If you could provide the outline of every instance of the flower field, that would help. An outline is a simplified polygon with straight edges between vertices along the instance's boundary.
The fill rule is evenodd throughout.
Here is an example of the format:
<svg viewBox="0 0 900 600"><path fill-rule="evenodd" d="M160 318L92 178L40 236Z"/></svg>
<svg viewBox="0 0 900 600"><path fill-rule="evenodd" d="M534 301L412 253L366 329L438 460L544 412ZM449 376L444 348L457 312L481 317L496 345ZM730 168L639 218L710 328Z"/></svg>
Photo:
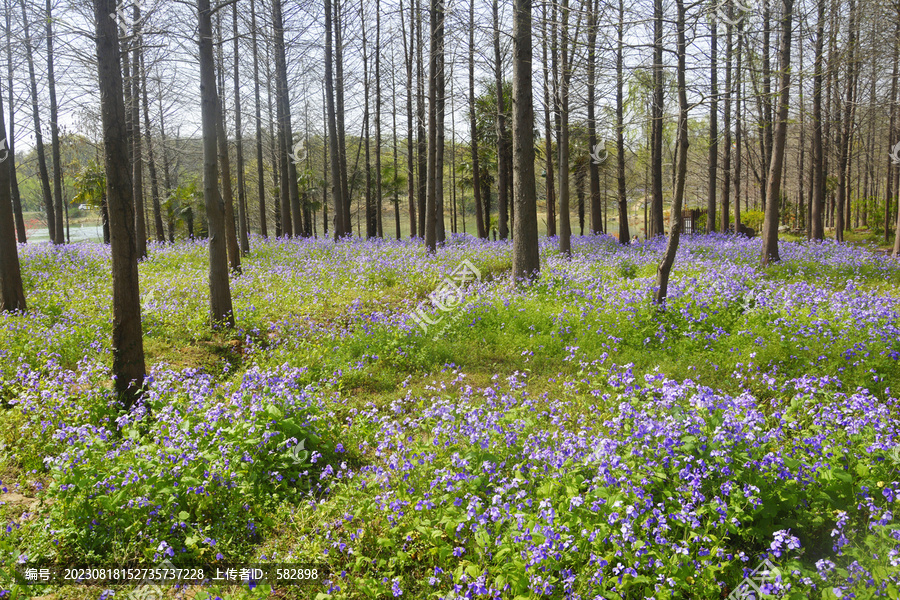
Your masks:
<svg viewBox="0 0 900 600"><path fill-rule="evenodd" d="M115 401L110 373L111 287L108 249L96 243L20 248L29 313L0 318L0 598L128 598L132 588L25 584L12 577L17 565L39 563L158 564L305 563L327 570L325 581L311 587L250 584L170 590L171 597L228 598L724 598L747 589L744 578L765 563L773 567L754 593L774 598L900 598L900 262L862 248L832 243L781 244L782 262L763 271L758 267L759 241L713 234L682 240L665 311L650 302L665 239L624 247L607 237L574 238L572 259L558 255L552 240L542 240L540 280L527 288L510 286L511 246L456 237L430 257L418 243L386 241L253 240L253 250L231 283L238 328L214 333L207 325L206 247L201 242L154 246L140 268L145 347L152 374L140 403L126 414ZM467 260L479 274L437 308L429 298Z"/></svg>

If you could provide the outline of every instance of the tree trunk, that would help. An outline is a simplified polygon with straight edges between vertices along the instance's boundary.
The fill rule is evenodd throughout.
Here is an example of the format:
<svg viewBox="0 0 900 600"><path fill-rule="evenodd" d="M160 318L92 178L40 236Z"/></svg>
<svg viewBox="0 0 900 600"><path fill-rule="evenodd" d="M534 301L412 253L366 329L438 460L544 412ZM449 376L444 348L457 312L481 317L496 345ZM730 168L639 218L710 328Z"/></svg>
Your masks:
<svg viewBox="0 0 900 600"><path fill-rule="evenodd" d="M280 109L279 114L279 131L282 171L282 202L287 203L290 215L290 221L283 214L282 219L286 234L292 225L293 236L303 236L303 220L299 196L297 171L295 160L287 157L294 155L292 146L293 142L287 73L281 0L273 0L273 16L275 39L276 101Z"/></svg>
<svg viewBox="0 0 900 600"><path fill-rule="evenodd" d="M900 58L900 7L896 9L896 23L894 39L890 113L890 127L891 143L893 144L897 138L896 125L898 102L898 58ZM887 170L887 192L885 204L885 218L884 233L885 241L888 241L890 223L891 219L891 204L893 196L896 192L894 186L897 182L894 175L898 172L898 167L891 158ZM892 254L895 258L900 256L900 202L897 202L897 210L894 245Z"/></svg>
<svg viewBox="0 0 900 600"><path fill-rule="evenodd" d="M780 95L772 152L772 157L767 180L767 203L762 235L762 249L761 264L765 266L780 259L778 247L778 228L780 221L780 206L781 202L780 191L786 139L788 114L790 95L790 55L791 51L793 0L782 0L782 19L780 53Z"/></svg>
<svg viewBox="0 0 900 600"><path fill-rule="evenodd" d="M425 243L428 252L435 253L437 238L436 221L444 215L438 215L439 198L442 193L443 150L444 102L444 64L443 59L444 7L443 0L431 0L429 87L428 172L426 206Z"/></svg>
<svg viewBox="0 0 900 600"><path fill-rule="evenodd" d="M340 155L338 141L334 94L333 67L332 24L331 0L325 0L325 19L326 23L325 38L325 66L326 108L328 124L328 133L331 155L332 195L334 206L334 235L336 240L341 238L348 234L344 227L345 221L343 213L345 209L345 205L342 193L340 169Z"/></svg>
<svg viewBox="0 0 900 600"><path fill-rule="evenodd" d="M498 227L499 239L504 240L508 238L509 197L506 155L506 131L505 104L503 91L502 62L500 47L500 29L498 0L493 0L492 6L494 29L493 33L494 55L494 74L496 98L496 122L497 141Z"/></svg>
<svg viewBox="0 0 900 600"><path fill-rule="evenodd" d="M549 70L547 24L550 19L548 13L550 1L544 0L542 15L542 35L544 111L544 121L545 163L546 177L545 181L547 220L547 237L556 237L556 217L555 213L556 203L552 144L551 123L550 74ZM474 112L473 114L473 133L474 131Z"/></svg>
<svg viewBox="0 0 900 600"><path fill-rule="evenodd" d="M164 111L162 101L162 91L160 88L160 93L158 99L160 111L161 152L163 160L163 164L165 192L167 199L172 190L172 182L170 178L170 171L164 122ZM175 212L170 202L167 209L169 242L174 244L175 234Z"/></svg>
<svg viewBox="0 0 900 600"><path fill-rule="evenodd" d="M469 55L468 59L469 77L469 110L471 139L470 144L470 150L472 165L472 181L476 218L477 235L481 239L486 239L488 235L482 207L482 203L480 179L480 168L478 152L475 89L474 58L475 49L474 40L475 23L474 18L475 0L470 0L469 13Z"/></svg>
<svg viewBox="0 0 900 600"><path fill-rule="evenodd" d="M11 192L11 170L0 164L0 312L9 311L26 311L26 305L17 248ZM5 140L7 136L3 116L3 103L2 92L0 92L0 139Z"/></svg>
<svg viewBox="0 0 900 600"><path fill-rule="evenodd" d="M360 0L360 18L362 37L362 58L364 98L363 121L363 142L365 150L365 208L366 238L370 239L377 236L377 219L372 191L372 177L370 153L370 88L368 72L368 64L366 34L365 0Z"/></svg>
<svg viewBox="0 0 900 600"><path fill-rule="evenodd" d="M246 255L250 252L248 229L246 196L244 174L244 163L242 133L240 85L239 76L239 42L238 27L237 4L233 4L232 8L233 26L233 61L234 79L235 113L236 159L238 203L239 239L241 252Z"/></svg>
<svg viewBox="0 0 900 600"><path fill-rule="evenodd" d="M718 19L714 16L711 20L710 59L711 92L710 109L709 151L708 166L708 188L706 232L711 233L716 230L717 186L719 145L718 141Z"/></svg>
<svg viewBox="0 0 900 600"><path fill-rule="evenodd" d="M224 206L226 244L228 257L231 270L236 274L241 273L241 255L238 242L235 222L233 194L228 143L225 122L225 107L224 102L225 84L223 47L224 40L221 27L221 13L217 13L218 79L217 108L216 137L218 152L219 167L221 172L221 187Z"/></svg>
<svg viewBox="0 0 900 600"><path fill-rule="evenodd" d="M663 7L662 0L654 0L654 47L653 70L653 102L651 108L652 131L651 136L651 177L652 195L650 233L651 237L664 234L663 211L663 179L662 170L663 120L664 87L663 70Z"/></svg>
<svg viewBox="0 0 900 600"><path fill-rule="evenodd" d="M595 111L596 97L596 52L599 5L593 0L586 0L588 20L587 63L587 119L589 151L594 152L598 143ZM600 235L604 230L600 197L599 165L593 159L588 161L591 216L591 234ZM580 201L580 219L582 210ZM604 155L606 151L604 139Z"/></svg>
<svg viewBox="0 0 900 600"><path fill-rule="evenodd" d="M233 327L235 323L230 290L225 225L225 206L219 191L219 175L217 157L217 131L220 127L219 102L217 93L210 0L198 0L198 20L199 50L204 177L204 193L209 229L210 264L209 273L211 326Z"/></svg>
<svg viewBox="0 0 900 600"><path fill-rule="evenodd" d="M380 61L381 47L380 36L381 32L380 9L380 0L375 0L376 20L375 68L375 153L375 199L378 237L383 238L383 205L381 159L381 74Z"/></svg>
<svg viewBox="0 0 900 600"><path fill-rule="evenodd" d="M261 111L258 50L256 17L255 10L255 0L251 0L250 6L251 18L251 36L254 77L254 85L256 132L257 181L257 190L259 207L260 233L263 238L268 238L265 197L264 168Z"/></svg>
<svg viewBox="0 0 900 600"><path fill-rule="evenodd" d="M561 11L561 37L559 50L561 66L561 72L559 89L560 103L559 109L561 124L558 146L559 156L559 173L560 177L559 188L559 209L560 226L559 245L560 253L567 257L571 257L571 232L569 198L569 124L568 120L569 94L568 88L571 76L571 68L568 57L569 32L568 28L569 12L568 0L562 0Z"/></svg>
<svg viewBox="0 0 900 600"><path fill-rule="evenodd" d="M731 108L732 104L732 91L733 34L734 6L729 1L728 8L728 21L726 25L726 49L725 84L724 127L723 178L722 212L721 217L721 231L724 233L728 231L730 215L731 173L732 120Z"/></svg>
<svg viewBox="0 0 900 600"><path fill-rule="evenodd" d="M20 193L16 175L14 134L15 125L14 121L15 115L14 72L11 47L12 39L11 21L12 9L11 0L6 0L5 6L6 10L6 21L5 25L6 47L8 66L9 118L9 125L7 139L8 158L7 158L10 177L10 186L12 206L15 223L15 228L19 243L23 244L27 242L27 238L21 203Z"/></svg>
<svg viewBox="0 0 900 600"><path fill-rule="evenodd" d="M131 113L132 135L131 139L133 150L132 158L133 176L133 195L135 207L135 219L137 247L138 255L142 259L147 257L147 243L146 220L143 189L143 157L140 116L140 60L142 52L142 44L140 32L140 20L141 16L139 3L135 3L133 7L133 23L134 30L131 73Z"/></svg>
<svg viewBox="0 0 900 600"><path fill-rule="evenodd" d="M853 120L853 93L855 73L855 56L856 50L855 29L856 7L855 0L850 0L849 4L848 49L848 61L846 75L846 88L841 125L839 148L838 180L835 237L838 242L843 242L846 222L845 215L849 216L850 211L848 191L849 181L851 131Z"/></svg>
<svg viewBox="0 0 900 600"><path fill-rule="evenodd" d="M38 105L38 90L33 58L34 50L31 39L25 0L20 0L22 11L25 47L29 73L33 119L34 123L35 145L37 154L39 174L50 241L55 244L60 244L64 241L57 235L56 216L50 184L49 174L41 130L40 115Z"/></svg>
<svg viewBox="0 0 900 600"><path fill-rule="evenodd" d="M825 156L823 136L823 123L822 100L824 50L825 0L820 0L818 4L818 15L813 87L813 146L812 150L813 158L814 193L811 211L811 239L824 240L824 227L823 214L825 206L826 185L825 172Z"/></svg>
<svg viewBox="0 0 900 600"><path fill-rule="evenodd" d="M63 227L62 170L59 134L57 102L56 98L55 83L52 18L51 5L51 0L46 0L46 31L48 88L50 104L51 150L53 165L53 191L55 211L56 238L60 244L64 238Z"/></svg>
<svg viewBox="0 0 900 600"><path fill-rule="evenodd" d="M623 97L624 79L623 53L624 49L624 0L619 0L618 6L619 14L617 33L618 37L616 63L617 76L616 91L617 156L617 184L618 200L619 240L620 244L630 244L630 235L628 217L627 195L625 171L626 162L624 140L624 101Z"/></svg>
<svg viewBox="0 0 900 600"><path fill-rule="evenodd" d="M160 243L165 243L165 233L162 219L161 210L159 189L157 173L152 143L152 134L150 126L149 111L149 102L146 81L147 80L143 54L141 54L140 61L141 85L141 96L143 105L144 121L144 128L146 139L148 154L148 166L151 184L151 192L153 204L153 210L156 240Z"/></svg>
<svg viewBox="0 0 900 600"><path fill-rule="evenodd" d="M341 0L334 0L335 18L334 22L335 34L335 52L336 74L335 105L337 129L336 133L338 142L340 175L339 181L341 186L341 197L344 203L342 214L344 220L343 235L352 235L351 206L351 197L348 179L345 132L344 87L343 64L342 25L340 4Z"/></svg>
<svg viewBox="0 0 900 600"><path fill-rule="evenodd" d="M734 231L737 235L741 228L741 180L742 158L742 130L743 116L741 111L743 95L742 59L743 55L743 19L737 23L737 54L735 74L735 161L734 175L735 195L735 222Z"/></svg>
<svg viewBox="0 0 900 600"><path fill-rule="evenodd" d="M677 12L677 81L679 104L679 111L675 187L669 225L670 232L664 257L658 267L657 278L657 288L654 300L657 305L662 306L666 303L669 278L677 251L682 223L681 217L687 168L688 134L688 117L689 109L686 92L685 35L685 9L683 0L676 0Z"/></svg>
<svg viewBox="0 0 900 600"><path fill-rule="evenodd" d="M146 373L143 348L137 248L135 239L131 176L125 128L126 112L123 97L123 86L117 23L108 16L116 10L115 0L93 0L101 113L105 154L105 169L110 222L113 292L112 345L115 388L126 408L130 408L141 391Z"/></svg>
<svg viewBox="0 0 900 600"><path fill-rule="evenodd" d="M528 279L537 277L540 268L537 220L537 204L534 165L535 161L533 136L534 124L532 73L533 46L532 41L532 0L516 0L514 8L513 55L513 198L516 206L515 213L512 258L512 270L514 279Z"/></svg>
<svg viewBox="0 0 900 600"><path fill-rule="evenodd" d="M410 232L410 239L415 238L417 233L416 189L415 182L414 149L413 90L413 51L412 46L415 42L413 32L415 18L411 1L410 8L410 42L407 44L407 29L404 20L404 12L401 0L400 8L401 26L404 55L407 79L406 96L407 128L406 136L407 150L407 190L409 206Z"/></svg>
<svg viewBox="0 0 900 600"><path fill-rule="evenodd" d="M424 240L426 225L426 205L428 170L427 162L428 150L426 127L425 88L425 75L424 71L422 25L421 0L414 0L416 4L415 13L416 52L417 68L417 107L418 129L417 135L418 143L417 153L418 161L418 231Z"/></svg>

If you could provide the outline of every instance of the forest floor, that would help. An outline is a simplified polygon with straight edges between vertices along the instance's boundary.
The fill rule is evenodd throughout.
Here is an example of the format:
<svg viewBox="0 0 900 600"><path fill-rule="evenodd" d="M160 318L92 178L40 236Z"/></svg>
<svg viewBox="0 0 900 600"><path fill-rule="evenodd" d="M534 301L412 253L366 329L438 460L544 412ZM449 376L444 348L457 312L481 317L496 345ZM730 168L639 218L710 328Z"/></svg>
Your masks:
<svg viewBox="0 0 900 600"><path fill-rule="evenodd" d="M300 585L260 582L167 588L162 597L213 598L722 598L745 589L752 570L765 591L780 598L898 597L900 591L900 308L900 262L857 244L782 242L782 262L763 270L758 265L759 241L713 234L682 240L665 311L650 302L664 239L623 247L607 236L575 238L570 260L543 238L540 279L528 287L510 286L511 245L455 237L430 257L418 243L254 239L241 273L231 279L237 328L217 333L208 328L207 250L203 242L154 245L140 267L145 349L151 376L140 404L126 413L111 394L111 287L108 249L100 244L27 245L21 256L29 313L0 316L0 599L139 598L147 586L41 585L20 580L26 566L123 565L296 565L317 581Z"/></svg>

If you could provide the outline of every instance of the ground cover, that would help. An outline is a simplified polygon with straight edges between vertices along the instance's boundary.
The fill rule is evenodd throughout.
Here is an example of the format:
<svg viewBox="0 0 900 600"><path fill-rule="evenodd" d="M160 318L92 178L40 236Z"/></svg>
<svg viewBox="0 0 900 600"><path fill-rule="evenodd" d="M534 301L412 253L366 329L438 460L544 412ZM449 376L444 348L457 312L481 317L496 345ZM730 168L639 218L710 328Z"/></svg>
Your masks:
<svg viewBox="0 0 900 600"><path fill-rule="evenodd" d="M898 423L900 262L867 249L830 243L782 243L782 264L760 271L758 241L710 234L683 241L665 312L649 302L663 241L622 247L607 237L575 238L572 259L559 256L551 239L541 242L542 277L529 288L509 286L510 246L455 237L432 257L412 242L256 241L232 285L238 329L212 333L206 325L206 249L201 241L154 247L140 269L145 338L153 375L142 403L127 415L113 401L109 376L110 291L108 250L98 244L24 247L21 254L30 313L0 316L0 579L19 561L93 559L103 562L316 562L331 570L326 584L312 588L278 588L281 598L366 598L394 597L719 598L733 592L750 572L768 559L779 571L764 591L781 598L896 597L900 594L900 427ZM3 584L0 597L123 597L131 590ZM266 597L269 585L186 590L194 597ZM480 276L459 290L446 284L465 260Z"/></svg>

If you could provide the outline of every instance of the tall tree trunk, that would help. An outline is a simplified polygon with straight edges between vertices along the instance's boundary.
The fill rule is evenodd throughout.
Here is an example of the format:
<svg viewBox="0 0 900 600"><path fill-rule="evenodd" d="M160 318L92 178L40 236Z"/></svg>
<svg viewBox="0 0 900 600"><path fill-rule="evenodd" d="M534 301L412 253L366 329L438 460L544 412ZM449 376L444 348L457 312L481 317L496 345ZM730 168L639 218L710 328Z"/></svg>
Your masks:
<svg viewBox="0 0 900 600"><path fill-rule="evenodd" d="M594 152L597 145L597 128L595 112L596 96L596 53L599 5L595 0L586 0L588 38L587 45L587 119L589 151ZM592 160L588 160L591 215L591 231L592 235L598 235L604 231L600 198L599 164ZM604 139L604 153L606 152ZM582 212L580 200L580 213Z"/></svg>
<svg viewBox="0 0 900 600"><path fill-rule="evenodd" d="M425 243L428 252L435 253L437 239L436 222L438 218L443 219L443 215L438 215L439 197L442 193L443 170L444 84L444 64L443 60L444 42L444 7L443 0L431 0L429 86L428 174L426 206Z"/></svg>
<svg viewBox="0 0 900 600"><path fill-rule="evenodd" d="M377 219L372 191L372 175L370 155L370 83L369 85L366 28L365 0L360 0L360 18L362 37L362 57L364 98L363 121L363 142L365 149L365 204L366 236L368 240L377 236Z"/></svg>
<svg viewBox="0 0 900 600"><path fill-rule="evenodd" d="M237 238L234 210L234 203L228 142L225 124L225 104L224 100L225 88L224 61L222 46L224 42L221 26L221 13L217 13L218 81L217 106L216 137L218 152L219 167L221 172L221 187L224 204L225 229L227 253L231 270L238 275L241 271L241 255Z"/></svg>
<svg viewBox="0 0 900 600"><path fill-rule="evenodd" d="M617 73L616 90L617 157L617 187L618 197L619 243L624 244L630 243L630 235L628 218L627 195L625 171L626 162L624 140L624 67L623 63L624 57L624 0L619 0L618 7L619 15L617 31L617 45L616 68Z"/></svg>
<svg viewBox="0 0 900 600"><path fill-rule="evenodd" d="M475 22L474 15L475 0L470 0L469 9L469 53L468 57L469 79L469 112L471 141L470 142L470 151L472 166L472 181L476 218L477 235L481 239L486 239L488 235L482 207L481 188L480 180L481 178L478 151L475 90L474 57L475 50L474 39Z"/></svg>
<svg viewBox="0 0 900 600"><path fill-rule="evenodd" d="M771 61L770 57L771 45L771 13L768 1L763 3L763 62L762 67L763 89L761 101L762 133L760 137L762 162L763 166L760 171L761 176L766 176L767 171L770 167L773 148L773 112L771 82ZM766 209L768 199L767 180L760 187L760 197L762 208Z"/></svg>
<svg viewBox="0 0 900 600"><path fill-rule="evenodd" d="M376 199L377 233L378 237L383 237L383 205L381 159L381 68L380 64L381 44L380 0L375 0L376 20L375 68L375 152L375 175L376 179L375 188Z"/></svg>
<svg viewBox="0 0 900 600"><path fill-rule="evenodd" d="M51 150L53 165L53 189L55 212L56 238L60 244L64 240L63 225L62 170L58 120L58 114L55 84L52 17L51 0L46 0L46 40L47 50L48 88L50 104Z"/></svg>
<svg viewBox="0 0 900 600"><path fill-rule="evenodd" d="M410 239L415 238L417 234L417 225L416 194L414 156L413 85L413 71L414 53L412 47L415 43L414 29L415 17L413 10L413 1L410 2L410 41L407 43L407 29L404 19L403 5L401 0L400 8L401 26L404 55L407 79L406 96L407 128L406 136L407 154L407 190L409 206L410 232Z"/></svg>
<svg viewBox="0 0 900 600"><path fill-rule="evenodd" d="M890 116L890 126L891 144L895 143L897 136L896 126L898 103L898 58L900 58L900 6L897 6L895 15L896 21L894 40ZM884 233L885 243L889 238L889 230L891 218L891 206L893 195L897 192L894 187L897 183L896 174L900 169L890 160L887 170L887 191L885 203L885 218ZM900 201L897 205L894 247L892 253L894 257L900 256Z"/></svg>
<svg viewBox="0 0 900 600"><path fill-rule="evenodd" d="M203 143L204 193L209 230L210 265L209 270L210 296L210 318L212 327L222 325L233 328L234 319L229 279L225 224L225 206L219 191L219 174L217 158L217 131L221 126L216 80L210 0L198 0L200 88Z"/></svg>
<svg viewBox="0 0 900 600"><path fill-rule="evenodd" d="M12 0L6 0L5 4L6 12L5 29L8 72L9 124L7 139L8 158L7 158L10 177L10 187L13 213L15 221L15 227L19 243L23 244L27 242L27 238L15 165L15 111L14 72L12 54L12 31L11 27L12 5Z"/></svg>
<svg viewBox="0 0 900 600"><path fill-rule="evenodd" d="M540 268L537 220L537 204L534 165L535 161L533 136L534 124L532 73L533 46L532 41L532 0L516 0L514 8L513 55L513 184L513 199L516 206L515 212L512 257L512 270L514 279L523 279L537 277Z"/></svg>
<svg viewBox="0 0 900 600"><path fill-rule="evenodd" d="M669 225L670 231L666 250L657 272L657 287L654 300L656 304L662 306L666 301L670 274L675 258L679 242L682 223L682 209L687 168L688 134L688 119L689 109L686 92L685 35L685 9L683 0L676 0L677 14L676 28L677 32L677 80L679 107L675 187Z"/></svg>
<svg viewBox="0 0 900 600"><path fill-rule="evenodd" d="M762 253L761 262L763 266L780 259L778 247L778 227L780 222L781 182L786 141L787 125L790 95L790 59L792 35L793 0L782 0L782 19L780 53L780 86L779 103L772 152L772 157L767 180L767 202L762 237Z"/></svg>
<svg viewBox="0 0 900 600"><path fill-rule="evenodd" d="M344 221L343 235L352 235L351 206L351 197L348 178L345 127L343 56L341 6L341 0L334 0L335 18L334 22L335 34L335 50L336 76L335 103L339 157L341 194L344 204L342 214Z"/></svg>
<svg viewBox="0 0 900 600"><path fill-rule="evenodd" d="M559 245L560 253L567 257L571 257L571 232L569 198L569 173L570 169L569 160L569 85L572 67L569 63L568 51L569 35L569 7L568 0L562 0L561 11L561 30L559 51L561 66L561 72L559 88L559 109L561 124L558 146L559 156L559 209L560 226Z"/></svg>
<svg viewBox="0 0 900 600"><path fill-rule="evenodd" d="M131 177L125 128L126 112L123 97L123 86L117 23L108 16L116 10L115 0L93 0L98 76L105 156L105 170L111 234L111 247L113 288L112 347L115 388L126 407L130 408L143 386L146 371L143 352L137 247L135 239Z"/></svg>
<svg viewBox="0 0 900 600"><path fill-rule="evenodd" d="M246 193L244 175L244 164L241 117L241 103L239 73L239 40L238 27L237 4L233 4L232 8L233 26L233 55L235 111L236 162L238 201L239 240L241 252L246 255L250 251L248 230Z"/></svg>
<svg viewBox="0 0 900 600"><path fill-rule="evenodd" d="M290 221L282 214L283 227L286 233L292 228L293 236L303 236L303 220L299 196L297 170L294 159L288 159L293 153L292 149L293 141L284 37L284 29L281 0L273 0L273 18L275 39L276 101L280 107L279 134L282 170L282 202L288 205L290 216Z"/></svg>
<svg viewBox="0 0 900 600"><path fill-rule="evenodd" d="M11 170L4 165L0 164L0 312L9 311L23 311L27 309L24 293L15 235L13 210L11 194ZM0 90L0 140L6 140L7 134L3 117L3 103L2 90Z"/></svg>
<svg viewBox="0 0 900 600"><path fill-rule="evenodd" d="M419 220L417 229L424 240L426 225L426 205L428 170L427 162L428 150L426 127L425 88L425 77L423 55L423 46L421 0L413 0L415 4L415 21L417 73L417 107L418 129L417 135L418 143L417 153L418 163L418 214Z"/></svg>
<svg viewBox="0 0 900 600"><path fill-rule="evenodd" d="M498 231L500 239L504 240L508 238L509 199L507 164L505 157L507 140L504 96L503 92L502 61L500 45L500 29L498 0L493 0L492 9L494 28L493 34L494 54L494 74L496 98L496 109L495 120L497 136L498 192Z"/></svg>
<svg viewBox="0 0 900 600"><path fill-rule="evenodd" d="M716 230L717 185L719 148L718 143L718 38L718 21L714 16L711 20L710 57L711 94L710 107L709 153L708 164L708 188L706 232L710 233Z"/></svg>
<svg viewBox="0 0 900 600"><path fill-rule="evenodd" d="M855 73L856 35L855 21L856 17L856 5L855 0L850 0L849 5L848 47L848 59L846 75L846 88L841 125L839 148L838 180L835 237L837 241L844 242L845 216L849 216L850 211L848 191L849 181L851 131L853 119L853 93Z"/></svg>
<svg viewBox="0 0 900 600"><path fill-rule="evenodd" d="M170 170L164 121L165 115L162 100L162 92L161 88L158 98L160 113L161 152L163 160L163 165L165 192L164 195L168 198L173 188L170 176ZM174 244L175 234L175 213L171 203L168 203L167 212L169 242Z"/></svg>
<svg viewBox="0 0 900 600"><path fill-rule="evenodd" d="M826 188L825 169L825 156L823 136L823 122L822 97L824 58L825 0L819 0L816 44L816 52L814 61L813 102L813 155L814 193L811 211L811 239L824 240L824 216Z"/></svg>
<svg viewBox="0 0 900 600"><path fill-rule="evenodd" d="M145 68L143 54L141 54L140 61L141 85L141 96L143 105L144 129L146 139L148 155L148 166L151 184L151 190L156 240L160 243L165 243L165 234L161 212L160 197L157 173L152 143L152 134L150 125L149 110L149 102L147 90L147 76Z"/></svg>
<svg viewBox="0 0 900 600"><path fill-rule="evenodd" d="M323 152L322 173L323 173L322 200L322 208L323 238L328 238L329 227L328 208L328 199L331 189L329 185L328 174L331 164L328 149L330 143L329 124L326 96L326 86L323 85L322 92L322 100L324 127Z"/></svg>
<svg viewBox="0 0 900 600"><path fill-rule="evenodd" d="M135 218L137 249L139 257L143 259L147 256L147 243L146 220L143 187L143 157L140 115L140 62L142 51L142 40L140 32L140 23L141 15L139 3L135 3L133 7L133 24L134 30L131 72L131 115L132 135L131 139L133 148L132 159L133 174L132 178L135 209Z"/></svg>
<svg viewBox="0 0 900 600"><path fill-rule="evenodd" d="M272 89L272 81L274 77L272 73L271 44L265 44L266 52L266 59L267 109L269 128L268 132L269 150L272 165L273 191L276 199L273 216L276 237L289 236L291 231L289 227L286 235L282 225L282 213L280 177L281 163L281 156L279 152L279 139L276 135L276 122L278 118L278 109L273 109L273 103L274 95Z"/></svg>
<svg viewBox="0 0 900 600"><path fill-rule="evenodd" d="M396 75L397 71L396 62L394 51L394 47L392 44L391 53L391 91L392 109L391 114L392 118L393 172L393 180L392 184L393 194L393 203L395 218L395 232L397 241L401 239L401 226L400 213L399 190L398 140L397 137L397 98ZM401 6L401 16L403 11Z"/></svg>
<svg viewBox="0 0 900 600"><path fill-rule="evenodd" d="M31 93L32 110L34 123L35 143L42 194L46 216L50 241L56 244L60 244L64 241L57 235L56 214L50 185L50 181L41 129L40 115L38 105L38 94L33 55L34 51L31 39L25 0L20 0L22 11L26 57L28 65Z"/></svg>
<svg viewBox="0 0 900 600"><path fill-rule="evenodd" d="M260 224L260 233L263 238L268 238L266 211L266 195L264 179L264 166L262 132L260 89L257 31L255 8L255 0L251 0L250 6L251 18L251 36L254 79L256 134L257 180L257 188Z"/></svg>
<svg viewBox="0 0 900 600"><path fill-rule="evenodd" d="M663 177L662 173L663 121L664 86L663 69L663 5L662 0L654 0L654 38L653 77L653 102L651 108L652 131L651 136L651 175L652 197L650 227L650 237L664 234L663 211Z"/></svg>
<svg viewBox="0 0 900 600"><path fill-rule="evenodd" d="M550 90L551 86L548 57L548 49L547 24L550 19L548 12L552 0L544 0L542 15L542 36L544 112L545 169L546 173L545 186L546 191L547 229L547 236L553 238L556 234L556 202L551 128L551 95ZM470 76L470 84L472 88L472 103L474 107L474 77ZM473 113L473 138L474 136L474 111Z"/></svg>
<svg viewBox="0 0 900 600"><path fill-rule="evenodd" d="M742 130L743 116L742 112L743 86L742 68L743 46L743 20L739 20L737 26L737 53L735 75L735 161L734 174L735 196L735 222L734 231L737 235L741 228L741 180L742 158Z"/></svg>
<svg viewBox="0 0 900 600"><path fill-rule="evenodd" d="M734 6L729 1L728 8L728 20L726 25L725 88L724 119L723 188L722 200L721 231L724 233L728 231L730 215L731 174L732 118L731 110L732 106L733 25L734 15Z"/></svg>
<svg viewBox="0 0 900 600"><path fill-rule="evenodd" d="M326 107L328 126L328 133L331 155L332 193L332 197L334 204L334 233L335 239L339 239L348 234L344 227L345 221L343 213L345 209L345 205L342 194L340 166L340 155L337 128L334 94L332 32L332 23L331 0L325 0L326 33L325 33Z"/></svg>

